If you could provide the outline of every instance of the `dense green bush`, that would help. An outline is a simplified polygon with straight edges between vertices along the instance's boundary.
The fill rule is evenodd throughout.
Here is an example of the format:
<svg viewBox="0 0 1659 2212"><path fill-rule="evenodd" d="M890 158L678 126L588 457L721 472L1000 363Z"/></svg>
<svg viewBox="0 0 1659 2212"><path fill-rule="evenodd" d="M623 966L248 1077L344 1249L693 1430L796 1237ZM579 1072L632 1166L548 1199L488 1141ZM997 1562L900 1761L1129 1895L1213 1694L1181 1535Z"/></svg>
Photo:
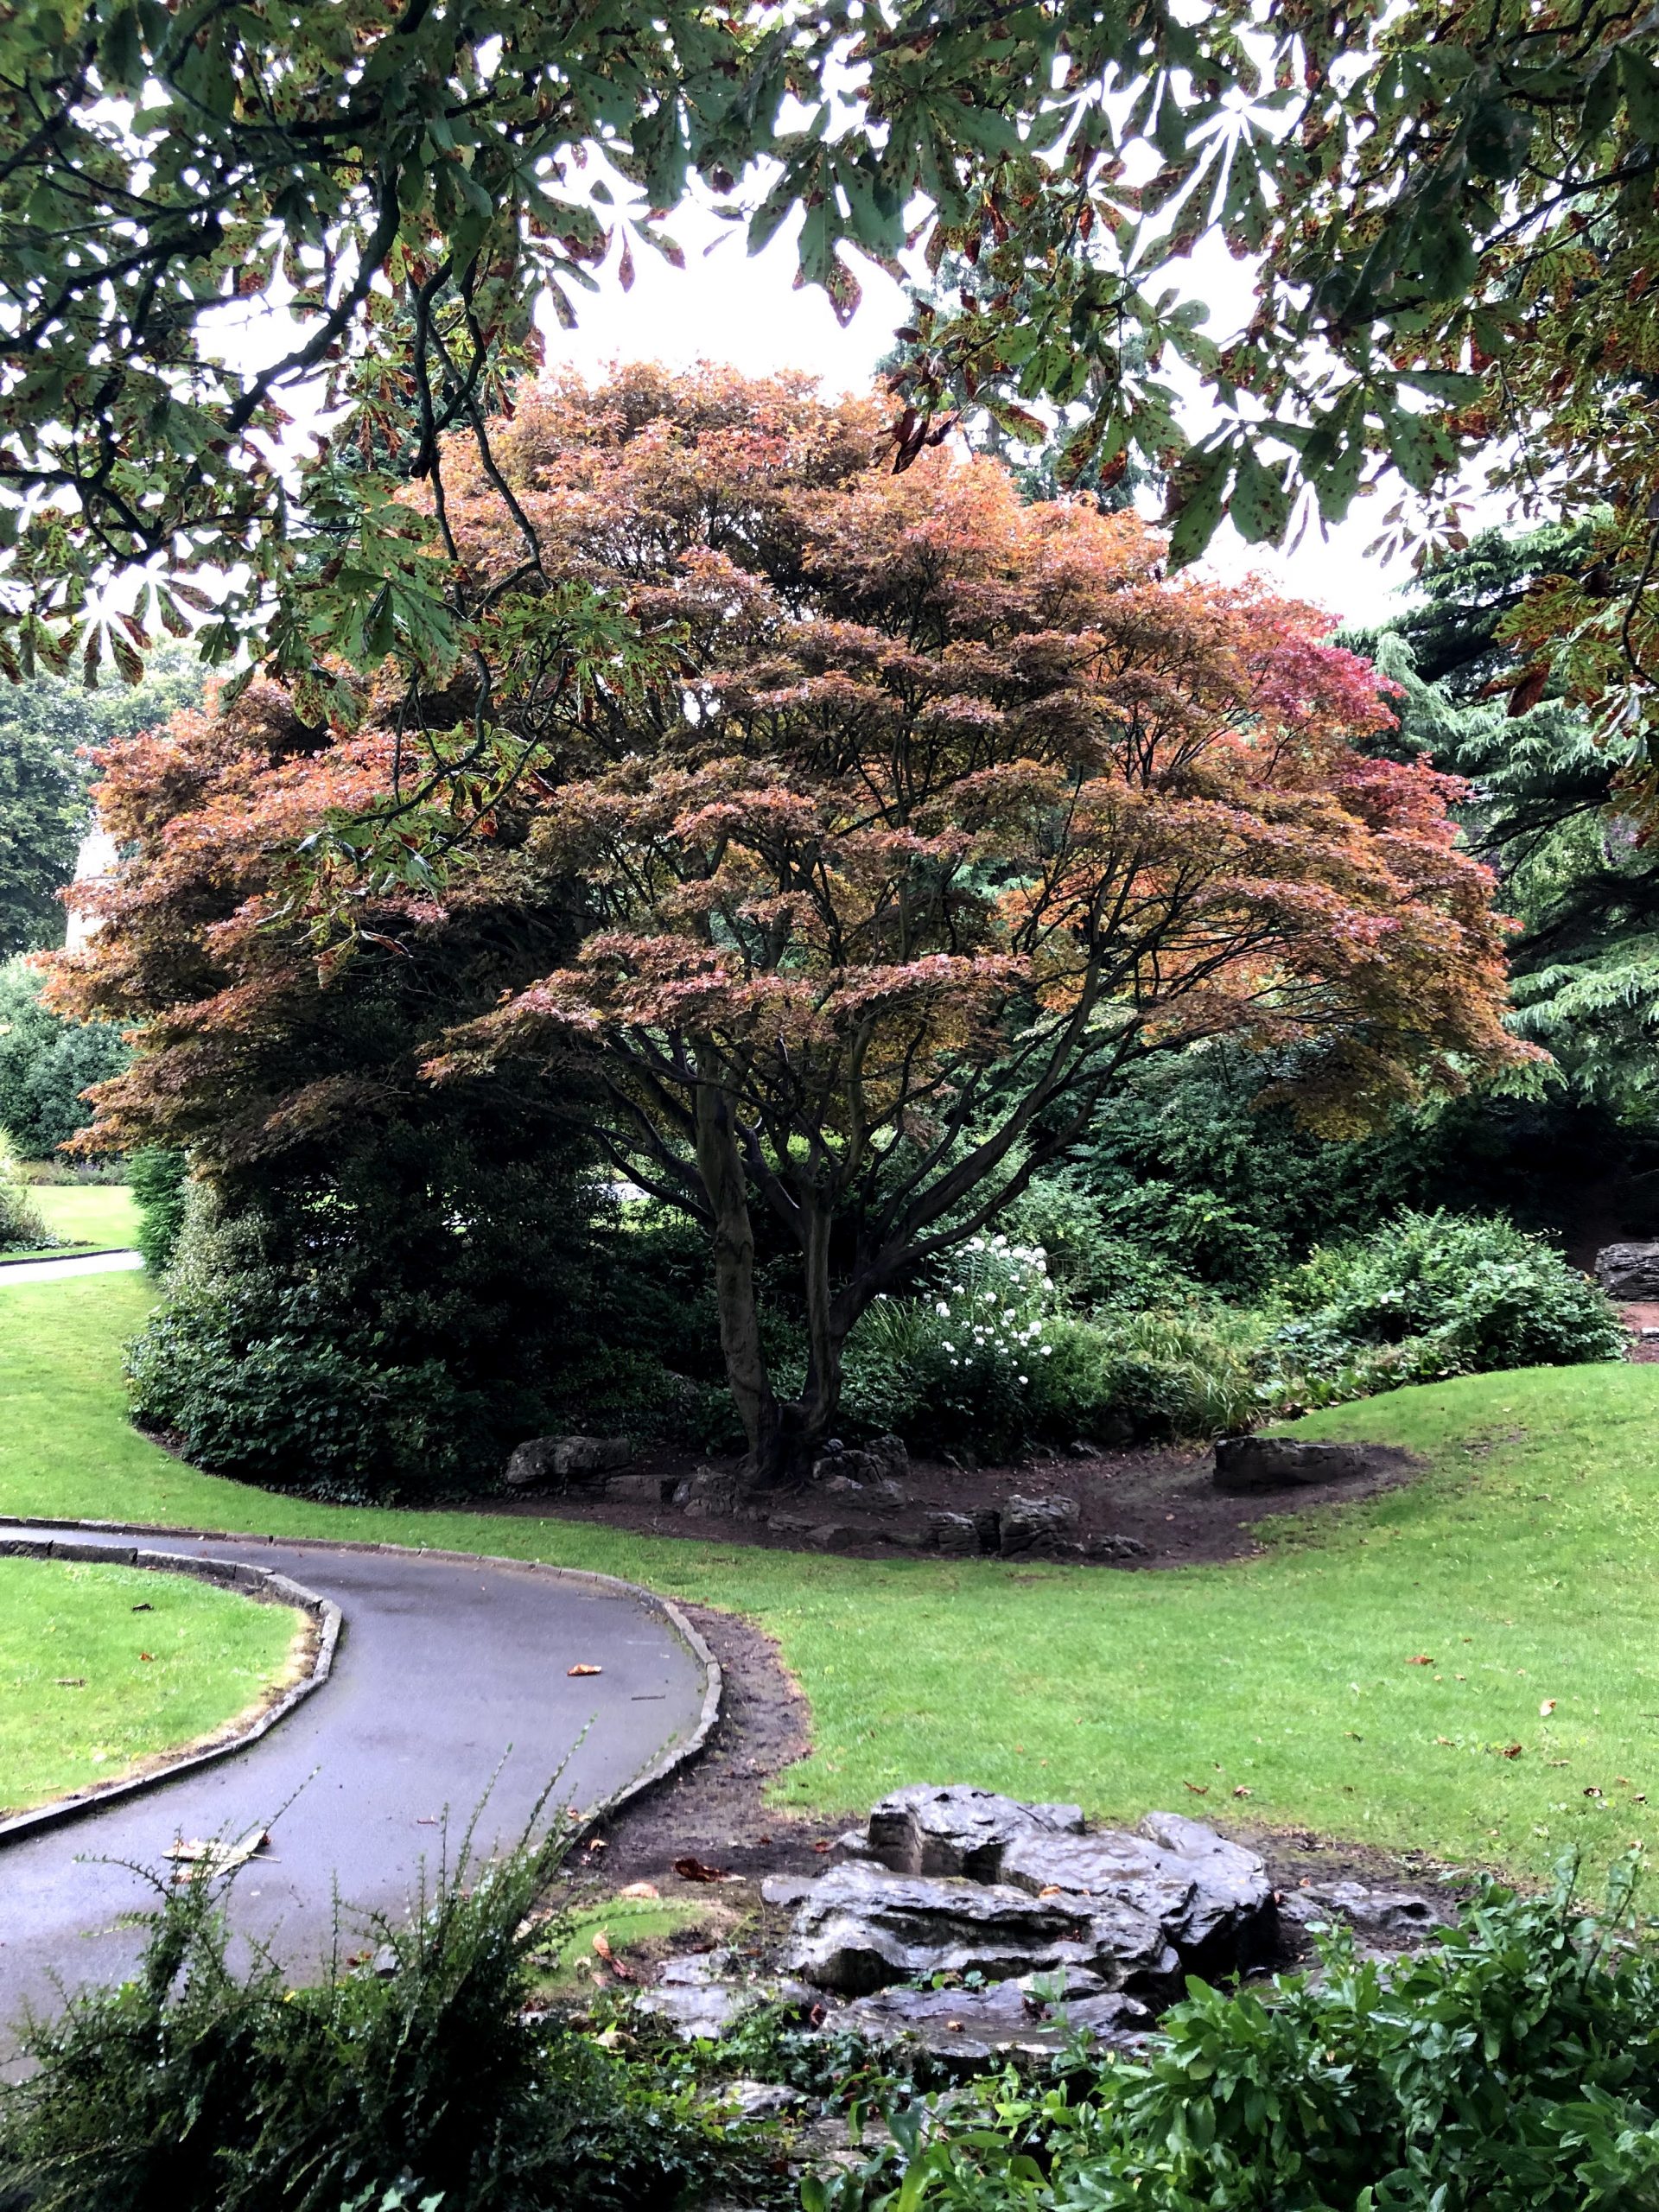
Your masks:
<svg viewBox="0 0 1659 2212"><path fill-rule="evenodd" d="M130 1158L129 1180L140 1215L137 1242L149 1274L160 1276L171 1263L184 1225L187 1199L188 1160L184 1154L156 1147L143 1147Z"/></svg>
<svg viewBox="0 0 1659 2212"><path fill-rule="evenodd" d="M100 1023L81 1024L61 1020L40 1002L44 979L27 960L16 957L0 966L0 1122L23 1158L43 1159L92 1122L92 1115L79 1096L86 1088L120 1072L130 1055L118 1026Z"/></svg>
<svg viewBox="0 0 1659 2212"><path fill-rule="evenodd" d="M29 1193L29 1187L18 1178L14 1155L3 1128L0 1128L0 1254L41 1249L56 1243Z"/></svg>
<svg viewBox="0 0 1659 2212"><path fill-rule="evenodd" d="M1348 1939L1331 1938L1320 1978L1287 1977L1268 1991L1225 1993L1192 1983L1190 1999L1165 2015L1147 2058L1044 2088L1011 2075L992 2091L912 2107L898 2117L896 2145L843 2181L808 2183L811 2212L1637 2212L1659 2206L1659 1961L1630 1914L1627 1868L1602 1920L1580 1911L1567 1880L1544 1898L1521 1898L1490 1885L1443 1946L1391 1967L1357 1961Z"/></svg>
<svg viewBox="0 0 1659 2212"><path fill-rule="evenodd" d="M1599 1288L1544 1242L1498 1218L1407 1212L1365 1238L1318 1250L1277 1287L1277 1298L1290 1318L1277 1332L1276 1345L1301 1353L1312 1367L1357 1347L1407 1344L1420 1339L1443 1371L1489 1371L1534 1364L1564 1364L1620 1357L1628 1342L1616 1313Z"/></svg>
<svg viewBox="0 0 1659 2212"><path fill-rule="evenodd" d="M532 1953L546 1935L531 1916L559 1855L548 1846L481 1866L466 1852L412 1922L378 1916L356 1941L339 1942L319 1986L294 1988L276 1962L260 1955L244 1976L228 1965L226 1922L206 1884L164 1885L137 1976L121 1988L81 1995L28 2040L33 2078L0 2092L0 2203L10 2212L382 2212L388 2207L464 2212L664 2212L702 2195L718 2171L759 2197L765 2186L754 2132L721 2127L699 2110L691 2085L664 2090L648 2071L555 2020L524 2017L535 1982ZM373 1956L381 1972L345 1963Z"/></svg>

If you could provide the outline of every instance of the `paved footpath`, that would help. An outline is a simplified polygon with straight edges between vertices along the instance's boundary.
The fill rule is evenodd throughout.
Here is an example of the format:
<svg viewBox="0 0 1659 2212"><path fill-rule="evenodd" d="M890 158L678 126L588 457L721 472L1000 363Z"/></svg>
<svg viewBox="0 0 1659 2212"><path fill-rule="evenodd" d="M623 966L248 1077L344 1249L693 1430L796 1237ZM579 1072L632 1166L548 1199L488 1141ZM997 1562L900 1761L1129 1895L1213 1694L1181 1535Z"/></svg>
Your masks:
<svg viewBox="0 0 1659 2212"><path fill-rule="evenodd" d="M48 1281L71 1277L118 1271L136 1271L144 1267L143 1255L137 1250L118 1249L97 1254L0 1262L0 1288L21 1283Z"/></svg>
<svg viewBox="0 0 1659 2212"><path fill-rule="evenodd" d="M174 1840L270 1827L272 1847L243 1869L232 1888L232 1919L302 1972L332 1941L334 1884L349 1904L401 1911L425 1863L436 1863L447 1809L452 1845L496 1777L478 1837L485 1847L515 1836L561 1760L568 1762L557 1799L587 1807L626 1785L697 1728L707 1687L704 1667L663 1618L629 1597L511 1565L464 1564L410 1552L355 1552L222 1538L110 1535L111 1545L201 1554L270 1567L337 1603L346 1621L330 1680L248 1751L60 1827L0 1845L0 2054L14 2046L10 2031L25 2004L56 2010L55 1987L118 1979L136 1957L139 1938L119 1921L154 1894L124 1861L165 1868L161 1855ZM599 1676L569 1677L577 1663L600 1666Z"/></svg>

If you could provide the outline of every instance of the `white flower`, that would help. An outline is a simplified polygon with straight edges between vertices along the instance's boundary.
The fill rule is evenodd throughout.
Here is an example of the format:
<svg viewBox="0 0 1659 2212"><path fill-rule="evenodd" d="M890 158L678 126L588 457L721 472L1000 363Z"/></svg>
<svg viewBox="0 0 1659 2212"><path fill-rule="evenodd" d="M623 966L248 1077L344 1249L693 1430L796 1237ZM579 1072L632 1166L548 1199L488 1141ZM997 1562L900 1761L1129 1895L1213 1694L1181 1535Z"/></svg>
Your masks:
<svg viewBox="0 0 1659 2212"><path fill-rule="evenodd" d="M944 1300L936 1300L935 1312L940 1317L948 1318L950 1311L949 1304Z"/></svg>
<svg viewBox="0 0 1659 2212"><path fill-rule="evenodd" d="M1040 1347L1041 1356L1046 1357L1052 1355L1053 1347L1048 1344L1045 1344Z"/></svg>
<svg viewBox="0 0 1659 2212"><path fill-rule="evenodd" d="M955 1350L954 1343L942 1340L944 1349L949 1353L953 1353Z"/></svg>
<svg viewBox="0 0 1659 2212"><path fill-rule="evenodd" d="M1029 1381L1028 1376L1022 1374L1018 1377L1019 1382L1022 1385L1027 1384Z"/></svg>

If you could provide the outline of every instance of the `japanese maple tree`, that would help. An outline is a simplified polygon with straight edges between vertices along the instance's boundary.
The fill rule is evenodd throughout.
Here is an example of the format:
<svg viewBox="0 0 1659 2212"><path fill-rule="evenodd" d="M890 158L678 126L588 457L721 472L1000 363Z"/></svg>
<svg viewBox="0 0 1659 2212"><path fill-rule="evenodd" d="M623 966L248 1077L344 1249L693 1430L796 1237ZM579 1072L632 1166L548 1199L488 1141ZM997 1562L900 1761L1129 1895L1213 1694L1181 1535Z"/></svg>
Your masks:
<svg viewBox="0 0 1659 2212"><path fill-rule="evenodd" d="M1167 580L1157 534L1089 504L1022 505L1001 466L935 448L900 475L880 466L881 409L817 400L808 380L635 369L592 393L573 381L526 391L492 436L492 467L458 449L445 497L469 588L484 591L519 563L525 522L543 544L548 588L603 594L645 645L572 682L525 652L496 709L535 737L533 765L500 792L444 874L360 887L357 960L421 966L471 908L498 942L556 910L572 950L518 976L495 1009L430 1041L428 1072L442 1081L513 1069L569 1093L616 1168L707 1226L727 1368L758 1482L788 1482L807 1465L835 1418L846 1338L862 1311L990 1222L1139 1063L1215 1037L1299 1052L1303 1110L1338 1129L1525 1059L1503 1027L1503 936L1488 874L1456 845L1448 779L1353 750L1389 713L1370 666L1322 640L1328 619L1263 589ZM137 1062L103 1100L106 1130L124 1143L200 1130L236 1096L240 1143L254 1150L336 1102L268 1045L300 999L315 1024L327 1006L315 1003L307 839L374 815L395 782L409 693L395 664L363 686L354 732L312 721L277 684L111 757L105 809L134 855L92 902L105 928L59 985L74 1007L147 1023ZM809 1350L803 1388L785 1392L766 1361L757 1300L757 1227L762 1244L794 1252ZM463 672L432 715L465 718L478 704Z"/></svg>
<svg viewBox="0 0 1659 2212"><path fill-rule="evenodd" d="M835 1418L847 1334L868 1304L981 1229L1084 1129L1096 1103L1145 1058L1222 1036L1265 1047L1312 1042L1305 1110L1337 1128L1525 1057L1503 1030L1502 938L1488 874L1456 847L1448 779L1352 750L1389 712L1367 664L1321 641L1328 620L1261 589L1166 581L1161 540L1136 518L1068 503L1023 505L1000 466L932 451L902 475L849 463L854 413L698 425L694 381L659 384L657 420L629 414L626 387L587 405L579 439L562 443L531 410L511 451L515 496L588 572L632 579L638 617L675 641L675 672L593 738L603 764L540 790L527 851L580 887L590 927L578 957L451 1038L432 1069L440 1077L522 1057L587 1068L610 1101L602 1137L619 1168L708 1225L728 1373L760 1482L787 1482L809 1463ZM780 1395L764 1352L754 1280L757 1209L798 1255L809 1357L799 1395ZM482 481L455 509L485 566L505 518Z"/></svg>

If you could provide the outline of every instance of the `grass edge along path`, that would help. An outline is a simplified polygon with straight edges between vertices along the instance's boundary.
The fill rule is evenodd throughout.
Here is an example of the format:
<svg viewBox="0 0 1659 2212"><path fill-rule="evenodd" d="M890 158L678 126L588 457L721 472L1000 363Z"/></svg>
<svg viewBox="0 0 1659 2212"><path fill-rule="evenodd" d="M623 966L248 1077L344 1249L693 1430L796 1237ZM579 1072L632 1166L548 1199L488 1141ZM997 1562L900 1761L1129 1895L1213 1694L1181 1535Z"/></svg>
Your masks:
<svg viewBox="0 0 1659 2212"><path fill-rule="evenodd" d="M20 1812L89 1785L121 1779L222 1733L238 1719L263 1709L272 1692L295 1680L310 1625L302 1613L191 1579L123 1566L0 1557L0 1814Z"/></svg>
<svg viewBox="0 0 1659 2212"><path fill-rule="evenodd" d="M471 1548L599 1570L752 1617L776 1638L812 1702L815 1751L773 1785L775 1803L827 1814L861 1808L904 1780L963 1780L1031 1797L1077 1798L1099 1816L1131 1817L1158 1805L1243 1826L1305 1827L1357 1842L1542 1872L1571 1845L1598 1866L1632 1842L1659 1840L1659 1366L1615 1365L1465 1378L1332 1410L1301 1424L1300 1433L1395 1441L1433 1460L1421 1482L1309 1522L1281 1522L1260 1555L1225 1567L1139 1573L995 1561L848 1560L479 1513L327 1507L254 1490L190 1470L135 1433L124 1420L118 1351L154 1295L140 1278L116 1275L0 1289L0 1512L92 1516Z"/></svg>

